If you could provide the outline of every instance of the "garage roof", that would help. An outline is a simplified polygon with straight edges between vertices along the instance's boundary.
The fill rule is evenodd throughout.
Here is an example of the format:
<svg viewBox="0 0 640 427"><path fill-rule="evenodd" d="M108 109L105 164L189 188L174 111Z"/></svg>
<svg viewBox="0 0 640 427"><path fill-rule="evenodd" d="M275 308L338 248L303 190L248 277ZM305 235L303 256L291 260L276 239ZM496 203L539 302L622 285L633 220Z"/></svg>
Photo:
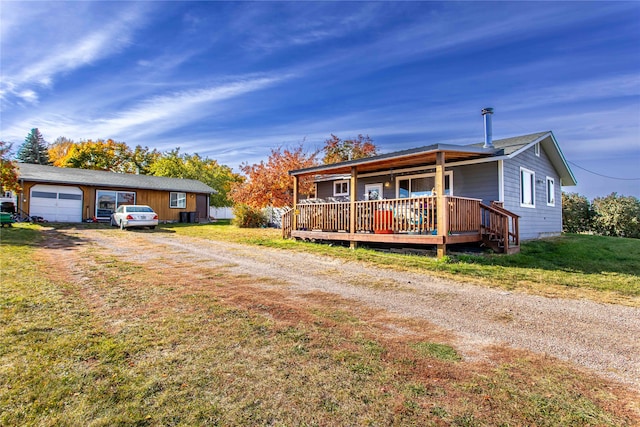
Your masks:
<svg viewBox="0 0 640 427"><path fill-rule="evenodd" d="M119 173L73 168L62 168L51 166L23 163L17 163L19 179L27 181L47 183L100 186L122 188L174 191L211 194L217 192L212 188L198 180Z"/></svg>

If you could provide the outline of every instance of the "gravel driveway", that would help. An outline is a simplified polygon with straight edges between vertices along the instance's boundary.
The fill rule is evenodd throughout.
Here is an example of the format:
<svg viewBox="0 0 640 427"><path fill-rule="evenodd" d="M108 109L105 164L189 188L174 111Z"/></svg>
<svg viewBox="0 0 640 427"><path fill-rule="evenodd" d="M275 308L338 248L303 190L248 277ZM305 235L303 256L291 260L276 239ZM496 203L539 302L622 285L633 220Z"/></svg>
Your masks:
<svg viewBox="0 0 640 427"><path fill-rule="evenodd" d="M310 291L319 291L334 294L403 316L425 319L457 337L456 347L468 358L483 357L479 350L483 345L502 344L556 357L573 363L640 390L640 309L629 307L597 303L585 300L553 299L493 289L431 277L427 274L405 273L316 255L179 236L171 233L146 233L83 229L56 231L78 237L105 250L124 255L130 260L151 265L165 259L179 259L182 264L200 267L224 266L234 273L272 279L284 283L289 292L301 295ZM82 245L75 250L87 250L88 245ZM145 251L138 250L142 241Z"/></svg>

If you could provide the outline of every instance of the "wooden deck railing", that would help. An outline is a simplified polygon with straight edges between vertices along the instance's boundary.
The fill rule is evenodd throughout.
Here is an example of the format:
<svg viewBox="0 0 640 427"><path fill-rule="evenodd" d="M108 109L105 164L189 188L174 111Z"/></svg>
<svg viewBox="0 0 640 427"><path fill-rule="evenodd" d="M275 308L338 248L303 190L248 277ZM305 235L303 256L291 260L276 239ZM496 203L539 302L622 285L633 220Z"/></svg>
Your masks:
<svg viewBox="0 0 640 427"><path fill-rule="evenodd" d="M396 199L363 201L355 202L355 232L429 234L436 234L437 226L437 201L435 196ZM296 208L297 216L297 230L344 232L350 232L350 220L351 202L310 203L299 203ZM480 232L481 226L480 199L445 196L445 204L448 208L445 217L447 232L455 233ZM292 220L287 212L283 217L283 236L287 237L287 227L291 228Z"/></svg>
<svg viewBox="0 0 640 427"><path fill-rule="evenodd" d="M479 232L481 229L481 224L480 199L467 198L459 197L449 196L445 198L448 206L449 206L448 221L448 225L447 230L451 233Z"/></svg>
<svg viewBox="0 0 640 427"><path fill-rule="evenodd" d="M492 202L492 206L488 206L484 204L480 204L481 214L481 221L482 233L490 239L498 242L504 247L504 251L508 252L510 247L519 246L520 242L519 237L519 216L505 209L498 204Z"/></svg>
<svg viewBox="0 0 640 427"><path fill-rule="evenodd" d="M283 213L281 218L282 230L283 238L290 238L293 226L293 217L294 211L288 207Z"/></svg>

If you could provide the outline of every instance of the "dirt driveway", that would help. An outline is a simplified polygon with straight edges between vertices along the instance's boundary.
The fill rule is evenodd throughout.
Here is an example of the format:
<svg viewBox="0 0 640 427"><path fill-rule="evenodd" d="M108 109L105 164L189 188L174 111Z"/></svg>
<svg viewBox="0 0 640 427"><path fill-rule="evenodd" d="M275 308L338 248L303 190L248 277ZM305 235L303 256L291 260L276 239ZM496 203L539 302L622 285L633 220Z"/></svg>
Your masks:
<svg viewBox="0 0 640 427"><path fill-rule="evenodd" d="M395 315L428 320L435 327L454 336L457 349L468 359L483 359L483 348L497 344L509 346L559 358L640 390L640 308L601 304L583 300L550 299L433 278L426 274L404 273L315 255L185 237L168 232L146 232L92 229L51 230L44 250L52 253L63 244L67 247L66 256L56 258L57 267L66 269L75 277L83 277L81 258L88 250L113 254L140 265L144 269L154 269L169 261L180 270L186 279L198 280L198 272L206 267L227 269L231 273L257 277L256 286L276 286L302 302L310 292L321 292L356 301L372 308L385 310Z"/></svg>

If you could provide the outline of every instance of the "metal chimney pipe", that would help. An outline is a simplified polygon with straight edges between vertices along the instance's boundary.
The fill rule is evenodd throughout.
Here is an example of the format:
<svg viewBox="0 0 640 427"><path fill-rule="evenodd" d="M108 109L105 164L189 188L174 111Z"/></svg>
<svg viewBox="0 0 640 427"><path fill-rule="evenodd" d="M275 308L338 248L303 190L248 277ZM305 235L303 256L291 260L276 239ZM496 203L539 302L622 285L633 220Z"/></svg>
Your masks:
<svg viewBox="0 0 640 427"><path fill-rule="evenodd" d="M492 119L491 117L493 113L493 108L486 107L488 108L483 108L481 112L484 117L485 139L483 148L494 148L492 141Z"/></svg>

